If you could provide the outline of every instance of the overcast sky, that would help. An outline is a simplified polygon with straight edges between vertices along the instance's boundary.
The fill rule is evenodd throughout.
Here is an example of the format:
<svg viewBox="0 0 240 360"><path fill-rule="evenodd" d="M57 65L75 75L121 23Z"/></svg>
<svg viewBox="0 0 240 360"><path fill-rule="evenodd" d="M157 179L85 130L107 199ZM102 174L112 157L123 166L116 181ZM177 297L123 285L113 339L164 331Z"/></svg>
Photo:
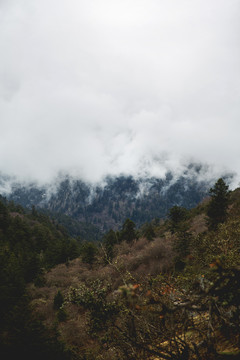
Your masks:
<svg viewBox="0 0 240 360"><path fill-rule="evenodd" d="M212 164L215 169L227 169L240 173L240 0L14 0L0 0L0 171L24 178L47 181L59 171L65 171L89 180L96 181L106 174L130 173L135 174L146 171L154 175L162 175L168 168L177 171L190 161L194 161Z"/></svg>

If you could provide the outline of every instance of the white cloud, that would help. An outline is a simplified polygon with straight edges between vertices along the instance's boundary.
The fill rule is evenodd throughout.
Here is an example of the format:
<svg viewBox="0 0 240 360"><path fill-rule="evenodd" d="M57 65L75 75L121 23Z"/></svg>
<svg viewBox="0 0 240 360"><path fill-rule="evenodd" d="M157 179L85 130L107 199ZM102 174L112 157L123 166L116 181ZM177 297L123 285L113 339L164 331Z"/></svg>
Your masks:
<svg viewBox="0 0 240 360"><path fill-rule="evenodd" d="M212 164L218 169L225 168L240 173L239 157L240 151L238 136L240 129L240 49L239 28L240 2L236 0L190 0L74 0L70 1L62 0L13 0L0 2L0 171L26 178L47 181L59 171L67 171L94 181L109 173L116 174L122 172L135 174L146 170L153 174L163 174L165 169L172 168L176 171L189 159Z"/></svg>

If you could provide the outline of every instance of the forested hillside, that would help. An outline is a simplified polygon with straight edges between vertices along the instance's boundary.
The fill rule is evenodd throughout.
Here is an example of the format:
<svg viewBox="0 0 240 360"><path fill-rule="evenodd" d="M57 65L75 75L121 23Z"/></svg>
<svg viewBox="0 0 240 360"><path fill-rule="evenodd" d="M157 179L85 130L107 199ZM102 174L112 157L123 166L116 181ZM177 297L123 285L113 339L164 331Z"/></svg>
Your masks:
<svg viewBox="0 0 240 360"><path fill-rule="evenodd" d="M66 176L57 179L56 183L43 187L38 187L34 184L25 186L20 184L15 184L12 188L8 195L9 199L21 204L25 207L30 208L34 205L38 208L44 209L50 215L55 217L59 223L63 224L73 236L79 236L85 239L92 240L99 240L104 233L111 229L118 230L126 218L130 218L139 226L154 219L158 219L166 217L169 209L175 205L182 206L189 209L197 205L206 195L213 180L207 180L208 176L204 175L204 169L200 166L192 164L183 173L177 176L171 173L167 173L165 177L161 178L134 178L130 176L108 177L103 180L101 184L91 184Z"/></svg>
<svg viewBox="0 0 240 360"><path fill-rule="evenodd" d="M239 359L240 309L240 263L239 259L240 245L240 189L230 192L225 182L221 178L209 191L210 197L190 211L177 205L171 208L165 221L145 223L143 227L137 228L132 220L126 219L118 231L111 230L106 233L100 246L89 243L82 245L80 257L56 266L45 273L43 284L29 283L28 288L34 313L40 315L49 330L54 326L58 333L58 341L62 342L72 358L81 360L103 359L107 360L128 359L161 359L178 360L235 359Z"/></svg>
<svg viewBox="0 0 240 360"><path fill-rule="evenodd" d="M44 358L49 359L67 359L69 353L65 352L63 344L58 341L55 331L46 330L39 318L32 313L30 305L30 299L26 289L27 284L31 282L38 286L43 286L45 281L45 272L58 264L63 263L75 258L79 255L79 245L76 240L70 238L66 233L64 229L57 225L53 224L48 217L38 213L33 206L31 212L26 212L21 206L16 205L12 202L7 202L4 198L0 198L0 317L1 321L0 330L0 355L2 359L12 359L19 357L26 359L40 359Z"/></svg>

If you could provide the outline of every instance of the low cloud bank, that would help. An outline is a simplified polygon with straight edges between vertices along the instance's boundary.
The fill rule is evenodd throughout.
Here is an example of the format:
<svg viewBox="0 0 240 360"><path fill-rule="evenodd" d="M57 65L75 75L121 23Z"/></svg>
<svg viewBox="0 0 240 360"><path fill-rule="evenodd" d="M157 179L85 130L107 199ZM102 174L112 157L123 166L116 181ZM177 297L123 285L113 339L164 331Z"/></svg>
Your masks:
<svg viewBox="0 0 240 360"><path fill-rule="evenodd" d="M162 177L169 171L179 175L191 163L208 164L209 177L233 171L237 174L234 186L238 184L240 177L239 153L240 111L240 61L239 23L240 5L237 0L222 1L216 0L208 1L162 0L96 1L74 0L70 3L62 0L23 1L0 1L0 38L1 48L0 71L0 171L21 181L45 183L53 182L60 172L93 183L101 181L107 175L116 176L120 174Z"/></svg>

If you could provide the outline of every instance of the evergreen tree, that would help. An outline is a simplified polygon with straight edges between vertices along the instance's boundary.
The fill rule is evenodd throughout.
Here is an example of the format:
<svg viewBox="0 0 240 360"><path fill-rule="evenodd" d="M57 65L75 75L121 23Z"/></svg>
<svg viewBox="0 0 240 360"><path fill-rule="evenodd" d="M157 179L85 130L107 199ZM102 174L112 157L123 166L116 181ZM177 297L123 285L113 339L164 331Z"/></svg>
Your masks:
<svg viewBox="0 0 240 360"><path fill-rule="evenodd" d="M114 246L117 242L117 237L115 232L111 229L110 231L106 233L103 239L103 245L105 250L106 256L106 262L111 261L113 257L113 250Z"/></svg>
<svg viewBox="0 0 240 360"><path fill-rule="evenodd" d="M5 233L9 225L9 214L6 206L0 201L0 229Z"/></svg>
<svg viewBox="0 0 240 360"><path fill-rule="evenodd" d="M134 222L128 218L127 218L124 223L120 232L120 239L118 240L122 241L126 240L129 243L136 239L137 235L135 230L136 226Z"/></svg>
<svg viewBox="0 0 240 360"><path fill-rule="evenodd" d="M227 217L227 211L229 203L229 195L230 193L228 189L229 188L222 178L220 178L215 184L213 188L210 189L211 200L208 206L207 212L208 220L208 226L210 230L215 230L219 224L225 222L225 221Z"/></svg>
<svg viewBox="0 0 240 360"><path fill-rule="evenodd" d="M148 239L146 240L152 241L156 235L154 229L153 224L151 223L147 223L145 224L144 224L143 228L142 235Z"/></svg>
<svg viewBox="0 0 240 360"><path fill-rule="evenodd" d="M175 257L175 268L178 270L183 270L185 266L185 263L187 255L189 255L190 251L190 247L192 240L192 234L189 229L187 225L183 223L183 224L179 225L177 230L175 234L177 236L176 237L173 243L173 248L175 252L176 256Z"/></svg>
<svg viewBox="0 0 240 360"><path fill-rule="evenodd" d="M94 243L89 242L85 242L82 246L81 251L82 261L89 264L93 264L93 263L95 260L96 255L98 250L96 246L96 245L92 244Z"/></svg>
<svg viewBox="0 0 240 360"><path fill-rule="evenodd" d="M53 305L54 309L58 309L63 305L64 301L64 297L60 290L58 290L58 291L54 298L54 302Z"/></svg>
<svg viewBox="0 0 240 360"><path fill-rule="evenodd" d="M177 231L182 221L186 220L187 216L187 211L184 207L178 206L173 206L170 210L168 216L170 220L170 228L172 232L173 232Z"/></svg>

